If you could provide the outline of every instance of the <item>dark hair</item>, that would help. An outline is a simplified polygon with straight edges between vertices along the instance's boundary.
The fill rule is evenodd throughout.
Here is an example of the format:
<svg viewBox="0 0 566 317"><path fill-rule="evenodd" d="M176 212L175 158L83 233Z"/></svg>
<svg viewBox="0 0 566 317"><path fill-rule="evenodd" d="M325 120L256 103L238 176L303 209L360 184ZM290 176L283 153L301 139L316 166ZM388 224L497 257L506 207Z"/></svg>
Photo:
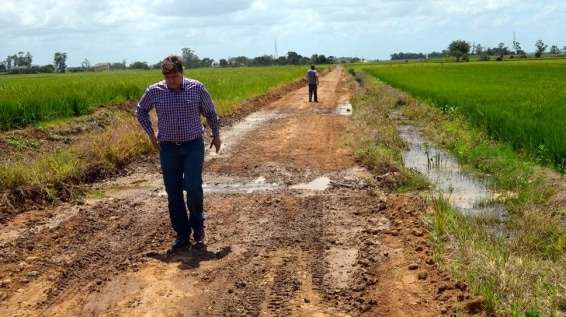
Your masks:
<svg viewBox="0 0 566 317"><path fill-rule="evenodd" d="M314 70L315 70L315 65L311 65L311 69Z"/></svg>
<svg viewBox="0 0 566 317"><path fill-rule="evenodd" d="M163 74L168 74L176 72L183 73L183 66L182 61L180 57L176 55L170 55L163 60L161 64L161 70Z"/></svg>

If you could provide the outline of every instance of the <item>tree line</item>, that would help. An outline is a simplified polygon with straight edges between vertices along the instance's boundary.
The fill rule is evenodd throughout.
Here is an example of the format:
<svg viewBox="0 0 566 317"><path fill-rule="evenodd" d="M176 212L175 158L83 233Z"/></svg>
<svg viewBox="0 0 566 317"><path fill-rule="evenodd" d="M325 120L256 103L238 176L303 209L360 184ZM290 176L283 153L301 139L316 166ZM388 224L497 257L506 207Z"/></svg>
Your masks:
<svg viewBox="0 0 566 317"><path fill-rule="evenodd" d="M362 59L355 57L343 57L327 56L323 54L314 54L309 57L303 56L296 52L290 50L286 55L275 58L273 55L264 55L251 58L250 57L242 56L223 58L217 61L208 57L200 58L193 49L187 48L182 48L180 56L182 57L185 67L190 68L213 67L247 67L281 65L333 64L340 63L354 63L361 62ZM55 52L52 64L44 65L32 65L33 57L30 53L18 52L19 53L7 57L4 61L0 61L0 73L18 74L79 72L101 70L144 69L142 70L156 69L160 69L160 62L150 64L143 61L135 61L127 65L125 59L121 62L105 63L99 63L93 66L88 59L84 59L79 67L68 67L66 62L68 55L64 52Z"/></svg>
<svg viewBox="0 0 566 317"><path fill-rule="evenodd" d="M0 72L6 72L10 74L18 74L41 73L66 72L67 67L66 63L67 55L68 54L60 52L55 52L54 57L53 64L43 65L32 65L33 57L30 52L25 53L21 51L16 54L7 56L5 60L0 62Z"/></svg>
<svg viewBox="0 0 566 317"><path fill-rule="evenodd" d="M505 43L500 43L495 47L484 47L480 44L471 43L463 40L457 40L450 43L448 48L440 52L432 52L428 54L420 53L406 53L402 52L391 54L391 60L427 59L454 57L458 61L468 61L471 56L477 57L481 60L490 60L494 58L497 60L502 60L506 57L513 58L528 58L527 54L518 41L513 41L511 48L507 47ZM566 55L566 45L561 49L556 45L549 46L540 39L534 45L535 50L532 56L539 58L546 54L548 55L557 56L562 54Z"/></svg>
<svg viewBox="0 0 566 317"><path fill-rule="evenodd" d="M284 56L275 57L271 55L264 55L251 58L246 56L241 56L222 58L217 61L208 57L200 58L193 49L187 48L182 48L180 56L182 57L183 63L187 68L214 67L247 67L262 66L285 65L331 64L342 63L354 63L361 62L363 59L356 57L343 57L327 56L323 54L314 54L309 57L303 56L296 52L290 51ZM155 64L151 65L147 63L140 62L136 67L146 69L155 68L157 69L161 66L159 62Z"/></svg>

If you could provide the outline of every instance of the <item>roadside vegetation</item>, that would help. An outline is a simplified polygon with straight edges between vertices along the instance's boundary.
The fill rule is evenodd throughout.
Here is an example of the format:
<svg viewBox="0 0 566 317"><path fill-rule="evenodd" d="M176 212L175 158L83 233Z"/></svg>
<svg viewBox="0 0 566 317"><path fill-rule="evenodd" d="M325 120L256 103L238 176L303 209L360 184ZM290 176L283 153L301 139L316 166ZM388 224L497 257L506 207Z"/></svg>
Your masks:
<svg viewBox="0 0 566 317"><path fill-rule="evenodd" d="M495 139L511 145L515 150L528 152L532 159L543 165L553 165L559 170L565 171L566 167L566 113L566 60L550 60L544 61L509 62L504 63L432 64L420 64L360 66L356 69L363 70L385 82L432 104L445 112L461 112L473 126L482 129Z"/></svg>
<svg viewBox="0 0 566 317"><path fill-rule="evenodd" d="M497 200L489 203L503 204L507 213L503 218L488 214L465 216L454 210L447 201L431 191L417 191L427 186L408 186L430 199L431 211L426 217L430 230L430 237L437 251L437 262L457 279L466 281L473 292L483 298L483 309L490 314L505 316L549 316L564 312L566 288L566 206L564 177L554 170L540 166L545 161L533 160L530 154L515 151L510 143L498 142L482 128L471 124L466 113L440 107L410 96L375 79L367 75L363 81L363 89L354 99L355 112L354 123L367 129L357 146L359 159L381 175L386 170L403 170L400 160L403 145L397 133L395 121L388 119L402 114L403 119L420 128L429 140L449 150L457 156L465 169L486 181L497 194ZM399 183L426 184L426 180L410 171L396 176ZM413 69L410 76L419 76L417 69ZM428 86L432 91L437 88L434 82ZM364 78L364 74L356 71L357 78ZM396 190L407 189L400 184Z"/></svg>
<svg viewBox="0 0 566 317"><path fill-rule="evenodd" d="M429 219L432 231L432 238L441 253L446 255L444 265L457 277L467 281L474 290L485 299L484 308L495 315L530 316L545 316L558 312L564 300L566 276L566 230L564 221L566 212L563 194L566 187L563 176L551 170L541 167L524 155L517 154L510 145L496 142L482 130L471 126L463 115L446 113L414 99L410 100L403 110L403 114L422 128L430 140L448 149L457 156L465 168L483 178L497 194L496 203L502 204L507 212L503 218L490 214L467 217L452 209L444 199L434 196L432 200L434 212Z"/></svg>
<svg viewBox="0 0 566 317"><path fill-rule="evenodd" d="M160 71L115 71L111 72L64 74L0 76L0 130L5 130L22 127L38 122L82 115L90 113L100 106L112 103L117 104L136 99L141 96L148 85L162 79ZM272 88L304 75L305 66L280 66L282 67L211 69L213 68L186 70L186 76L202 81L207 87L218 107L220 115L228 114L234 105L246 99L264 94Z"/></svg>
<svg viewBox="0 0 566 317"><path fill-rule="evenodd" d="M351 137L350 144L356 149L355 154L358 160L364 165L371 169L374 174L378 175L381 186L391 190L410 191L428 188L428 183L423 177L403 167L402 154L405 145L398 133L396 124L389 116L396 106L398 99L392 88L384 85L380 85L376 79L363 73L352 72L356 79L363 84L362 91L355 95L352 100L353 112L353 119L349 128Z"/></svg>

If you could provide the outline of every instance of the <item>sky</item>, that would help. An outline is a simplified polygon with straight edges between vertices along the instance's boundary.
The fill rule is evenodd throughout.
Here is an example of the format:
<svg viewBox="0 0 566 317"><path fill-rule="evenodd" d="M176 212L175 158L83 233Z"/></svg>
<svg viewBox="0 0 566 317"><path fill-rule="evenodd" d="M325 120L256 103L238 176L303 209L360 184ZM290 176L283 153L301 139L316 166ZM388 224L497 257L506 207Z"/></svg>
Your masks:
<svg viewBox="0 0 566 317"><path fill-rule="evenodd" d="M526 52L534 51L534 42L540 39L551 45L566 46L566 0L372 0L207 0L95 0L0 0L0 60L19 51L32 52L34 65L52 63L54 52L59 51L68 53L67 65L77 66L87 57L92 65L99 62L142 61L155 63L171 53L180 53L181 47L193 48L200 57L220 58L240 55L255 56L274 53L276 40L280 56L291 50L306 56L316 53L338 56L357 56L369 59L388 59L390 54L396 52L422 52L439 51L447 47L451 40L461 39L486 46L495 46L501 41L512 47L513 31Z"/></svg>

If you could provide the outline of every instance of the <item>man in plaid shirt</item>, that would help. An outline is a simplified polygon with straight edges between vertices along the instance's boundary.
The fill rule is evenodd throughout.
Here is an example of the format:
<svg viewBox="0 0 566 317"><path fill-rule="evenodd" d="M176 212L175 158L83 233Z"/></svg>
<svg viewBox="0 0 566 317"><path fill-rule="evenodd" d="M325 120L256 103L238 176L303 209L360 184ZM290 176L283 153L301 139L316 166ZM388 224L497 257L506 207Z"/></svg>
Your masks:
<svg viewBox="0 0 566 317"><path fill-rule="evenodd" d="M202 83L183 76L183 67L181 59L177 56L169 56L162 62L161 69L165 79L148 87L137 106L137 118L141 125L148 135L155 148L159 150L161 167L168 199L169 212L172 225L177 235L172 248L176 249L188 246L191 233L198 246L204 246L203 196L202 181L202 175L204 156L204 145L202 136L204 128L201 122L201 115L205 116L212 131L213 140L210 147L214 146L218 154L221 146L219 130L219 120L210 96ZM154 132L148 112L155 106L158 122L158 133ZM183 190L187 191L187 201L185 202Z"/></svg>

